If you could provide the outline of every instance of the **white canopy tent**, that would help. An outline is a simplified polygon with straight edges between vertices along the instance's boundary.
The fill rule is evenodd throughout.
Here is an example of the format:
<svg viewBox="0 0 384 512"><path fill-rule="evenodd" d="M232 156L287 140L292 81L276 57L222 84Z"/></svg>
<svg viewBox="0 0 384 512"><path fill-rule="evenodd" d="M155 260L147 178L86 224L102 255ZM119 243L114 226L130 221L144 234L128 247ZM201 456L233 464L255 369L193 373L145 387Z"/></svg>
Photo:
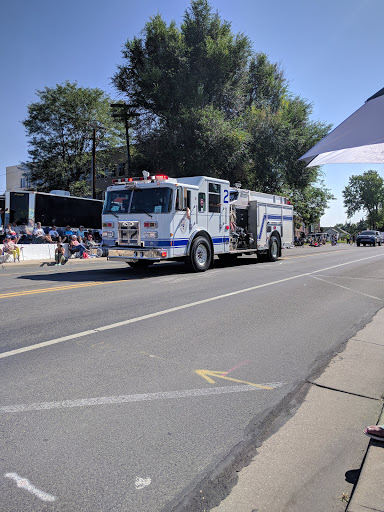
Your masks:
<svg viewBox="0 0 384 512"><path fill-rule="evenodd" d="M299 159L307 163L307 167L335 163L384 163L384 88L366 100L365 104L332 131Z"/></svg>

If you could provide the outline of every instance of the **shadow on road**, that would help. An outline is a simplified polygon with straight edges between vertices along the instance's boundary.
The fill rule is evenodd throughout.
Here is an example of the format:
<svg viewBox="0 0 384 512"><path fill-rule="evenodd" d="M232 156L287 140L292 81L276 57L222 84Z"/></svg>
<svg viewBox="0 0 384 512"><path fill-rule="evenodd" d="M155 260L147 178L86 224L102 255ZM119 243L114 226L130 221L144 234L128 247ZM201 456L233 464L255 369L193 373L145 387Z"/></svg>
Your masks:
<svg viewBox="0 0 384 512"><path fill-rule="evenodd" d="M124 280L150 279L156 277L181 275L185 275L193 273L182 263L175 262L161 262L153 265L143 271L133 269L127 266L91 269L81 269L62 272L61 269L57 273L35 274L27 274L18 276L17 279L28 280L26 281L65 283L71 282L75 283L90 282L110 282ZM258 263L256 257L243 257L231 262L222 262L215 258L214 268L218 269L222 268L241 267L251 265Z"/></svg>

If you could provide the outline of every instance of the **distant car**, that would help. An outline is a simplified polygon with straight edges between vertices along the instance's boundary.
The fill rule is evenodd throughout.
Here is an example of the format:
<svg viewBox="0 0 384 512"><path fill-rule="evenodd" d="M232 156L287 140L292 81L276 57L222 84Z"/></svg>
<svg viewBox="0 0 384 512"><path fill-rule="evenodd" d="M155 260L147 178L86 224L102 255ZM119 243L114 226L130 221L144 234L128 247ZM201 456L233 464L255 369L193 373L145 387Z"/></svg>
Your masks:
<svg viewBox="0 0 384 512"><path fill-rule="evenodd" d="M370 230L366 230L364 231L363 231L357 236L356 241L357 246L360 246L361 244L365 246L367 245L371 245L375 246L377 245L381 246L381 237L379 232L378 231Z"/></svg>

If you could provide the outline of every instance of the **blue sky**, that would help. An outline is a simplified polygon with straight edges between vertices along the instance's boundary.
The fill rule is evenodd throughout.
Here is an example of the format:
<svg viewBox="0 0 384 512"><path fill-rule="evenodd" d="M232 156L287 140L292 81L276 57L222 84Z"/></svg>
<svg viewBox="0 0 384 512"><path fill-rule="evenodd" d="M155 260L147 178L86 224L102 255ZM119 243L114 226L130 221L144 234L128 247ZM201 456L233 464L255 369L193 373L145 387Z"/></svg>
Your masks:
<svg viewBox="0 0 384 512"><path fill-rule="evenodd" d="M149 17L159 12L168 21L173 19L180 25L185 10L189 5L189 0L144 0L140 2L129 0L69 0L62 2L47 0L14 0L2 3L0 26L0 50L2 69L0 104L1 119L0 132L0 192L5 189L5 168L27 159L27 142L21 121L27 116L27 104L36 101L35 91L46 86L52 87L67 80L86 87L100 87L117 100L118 96L109 82L121 60L121 48L127 39L139 34ZM313 105L312 120L321 120L336 126L361 106L366 99L384 86L383 48L384 34L382 23L384 16L384 0L268 0L211 0L211 5L225 19L231 22L233 31L246 33L254 44L254 50L267 53L271 61L280 63L290 84L291 92L309 100ZM376 169L384 178L384 165L338 165L323 166L326 186L332 190L337 199L322 219L323 226L346 221L341 192L352 174L359 174L368 169Z"/></svg>

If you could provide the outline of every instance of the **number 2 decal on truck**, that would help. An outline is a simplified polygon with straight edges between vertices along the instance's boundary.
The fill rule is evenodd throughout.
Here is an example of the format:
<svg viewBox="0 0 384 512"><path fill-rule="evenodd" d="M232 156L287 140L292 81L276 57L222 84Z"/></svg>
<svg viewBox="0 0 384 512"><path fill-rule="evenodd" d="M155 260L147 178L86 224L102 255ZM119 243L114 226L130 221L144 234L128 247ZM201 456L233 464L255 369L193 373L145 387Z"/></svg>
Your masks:
<svg viewBox="0 0 384 512"><path fill-rule="evenodd" d="M224 194L223 203L228 203L228 198L229 192L228 190L224 190Z"/></svg>

